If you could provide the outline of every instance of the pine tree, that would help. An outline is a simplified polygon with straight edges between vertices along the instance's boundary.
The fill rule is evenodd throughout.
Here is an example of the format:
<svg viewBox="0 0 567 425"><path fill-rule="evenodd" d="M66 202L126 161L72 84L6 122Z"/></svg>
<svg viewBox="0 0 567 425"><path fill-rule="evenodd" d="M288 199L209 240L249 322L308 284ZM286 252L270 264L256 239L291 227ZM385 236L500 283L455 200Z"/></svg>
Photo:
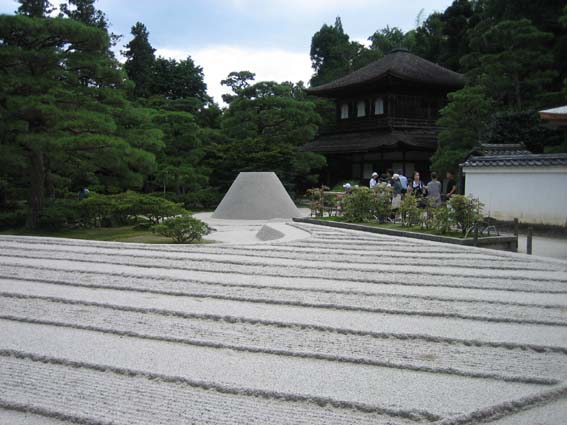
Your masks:
<svg viewBox="0 0 567 425"><path fill-rule="evenodd" d="M340 18L337 16L334 26L325 24L312 38L310 54L313 68L315 72L310 81L311 86L320 85L331 81L347 74L351 69L351 63L353 56L353 47L349 40L349 36L344 32Z"/></svg>
<svg viewBox="0 0 567 425"><path fill-rule="evenodd" d="M127 58L124 66L129 78L135 83L134 93L135 97L147 97L151 95L152 75L155 59L154 54L155 50L149 42L149 33L144 24L138 22L131 28L131 34L135 37L125 46L126 50L121 53Z"/></svg>
<svg viewBox="0 0 567 425"><path fill-rule="evenodd" d="M104 191L141 187L145 176L153 170L156 154L162 146L160 129L151 128L150 117L130 105L124 97L122 89L124 82L123 73L107 55L109 39L105 32L70 19L56 18L38 18L2 15L0 19L0 80L0 136L3 153L10 152L12 167L7 170L9 181L17 180L28 188L28 226L37 227L47 198L80 189L79 185L89 183Z"/></svg>
<svg viewBox="0 0 567 425"><path fill-rule="evenodd" d="M62 3L60 6L61 14L70 18L83 23L86 25L95 27L105 31L108 31L108 22L104 13L93 5L97 0L67 0L67 3Z"/></svg>
<svg viewBox="0 0 567 425"><path fill-rule="evenodd" d="M17 0L20 5L17 11L18 14L36 18L40 18L48 16L54 9L51 3L47 0Z"/></svg>
<svg viewBox="0 0 567 425"><path fill-rule="evenodd" d="M465 88L449 94L449 104L440 111L440 117L437 123L440 129L438 136L438 148L432 159L432 170L443 174L447 171L455 171L471 150L478 142L480 136L486 127L494 110L494 103L486 94L482 87L466 87Z"/></svg>
<svg viewBox="0 0 567 425"><path fill-rule="evenodd" d="M503 109L512 109L519 111L534 107L544 106L541 102L542 94L550 89L550 85L557 73L553 69L553 54L546 48L546 44L552 40L552 35L538 30L528 19L512 21L502 21L497 23L487 20L476 26L470 37L470 46L472 53L463 58L462 62L468 69L467 75L470 83L482 85L491 96L500 104Z"/></svg>

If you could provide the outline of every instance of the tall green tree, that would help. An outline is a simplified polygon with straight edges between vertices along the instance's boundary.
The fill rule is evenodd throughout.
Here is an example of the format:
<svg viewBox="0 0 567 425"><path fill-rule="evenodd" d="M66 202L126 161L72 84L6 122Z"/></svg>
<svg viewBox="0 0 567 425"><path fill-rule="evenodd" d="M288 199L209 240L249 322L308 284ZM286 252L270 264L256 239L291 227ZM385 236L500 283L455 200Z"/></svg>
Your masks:
<svg viewBox="0 0 567 425"><path fill-rule="evenodd" d="M228 74L227 78L221 81L221 85L226 86L232 90L233 94L223 94L222 98L225 103L229 104L241 94L244 89L250 87L251 82L255 80L255 74L249 71L238 71L240 72L233 71Z"/></svg>
<svg viewBox="0 0 567 425"><path fill-rule="evenodd" d="M109 23L105 13L95 7L96 0L68 0L60 4L60 13L62 17L67 17L83 23L83 24L97 28L104 31L109 35L111 46L114 46L121 37L121 36L113 33L109 31ZM114 56L113 52L109 48L109 55Z"/></svg>
<svg viewBox="0 0 567 425"><path fill-rule="evenodd" d="M552 82L557 73L553 69L553 55L546 47L546 43L552 39L552 35L538 30L528 19L513 21L503 21L496 23L486 20L475 27L470 36L470 48L472 52L463 58L462 62L468 69L467 75L471 84L479 84L486 88L488 93L504 108L519 110L543 106L542 97L543 93L550 91Z"/></svg>
<svg viewBox="0 0 567 425"><path fill-rule="evenodd" d="M131 28L132 40L125 46L126 50L121 53L127 58L124 67L130 79L136 84L133 92L135 97L147 97L151 95L152 91L152 77L154 68L155 58L154 54L155 50L151 45L149 41L149 32L143 23L138 22Z"/></svg>
<svg viewBox="0 0 567 425"><path fill-rule="evenodd" d="M455 172L458 166L478 143L480 136L486 128L494 110L494 103L481 87L469 87L449 94L449 104L440 111L440 117L437 123L440 129L438 136L438 148L432 159L432 169L440 174L449 171Z"/></svg>
<svg viewBox="0 0 567 425"><path fill-rule="evenodd" d="M435 12L428 16L426 20L417 27L415 31L415 44L412 51L417 55L435 63L443 64L444 57L447 49L446 42L446 38L444 35L444 31L443 14Z"/></svg>
<svg viewBox="0 0 567 425"><path fill-rule="evenodd" d="M80 22L86 25L98 28L104 31L108 31L108 23L105 13L96 8L94 4L97 0L68 0L60 4L60 10L62 15Z"/></svg>
<svg viewBox="0 0 567 425"><path fill-rule="evenodd" d="M78 190L80 184L94 183L104 190L140 186L155 164L154 155L162 146L160 132L145 131L136 110L124 99L121 89L124 83L124 76L107 54L109 39L105 32L70 19L3 15L0 19L0 66L1 144L4 152L9 152L19 166L9 170L9 179L19 179L28 188L28 225L36 228L47 198L71 190Z"/></svg>
<svg viewBox="0 0 567 425"><path fill-rule="evenodd" d="M351 69L351 63L353 56L353 47L348 36L344 31L340 17L337 17L334 25L330 25L324 24L321 28L312 38L310 54L314 74L310 81L311 86L317 86L331 81L346 75Z"/></svg>
<svg viewBox="0 0 567 425"><path fill-rule="evenodd" d="M415 41L414 34L412 31L405 33L399 28L386 26L384 29L378 30L367 39L371 42L371 49L377 52L382 56L386 55L396 48L405 48L409 50L413 50Z"/></svg>
<svg viewBox="0 0 567 425"><path fill-rule="evenodd" d="M153 122L164 134L165 147L158 157L158 168L155 176L157 185L159 189L163 188L178 195L178 200L182 200L185 195L193 194L207 187L209 170L201 164L205 154L199 134L199 128L192 114L180 111L166 111L162 110L153 114Z"/></svg>
<svg viewBox="0 0 567 425"><path fill-rule="evenodd" d="M313 138L320 120L313 103L305 99L305 94L293 83L260 82L240 90L222 118L222 133L225 141L218 144L217 154L223 158L215 163L215 171L211 177L213 183L226 190L239 171L275 171L288 190L292 191L308 182L313 185L317 180L317 172L325 163L324 157L316 154L301 151L301 146Z"/></svg>
<svg viewBox="0 0 567 425"><path fill-rule="evenodd" d="M36 18L40 18L48 16L54 9L51 3L47 0L17 0L20 5L17 10L18 14Z"/></svg>
<svg viewBox="0 0 567 425"><path fill-rule="evenodd" d="M542 125L538 112L533 110L516 112L500 112L496 113L490 118L487 126L480 136L480 142L485 143L523 143L532 153L542 153L549 150L554 150L561 145L562 141L561 133L559 131L546 128Z"/></svg>
<svg viewBox="0 0 567 425"><path fill-rule="evenodd" d="M154 63L150 91L152 95L159 95L171 100L194 98L206 103L211 100L206 91L207 87L204 78L203 69L195 64L190 56L184 60L166 59L159 56Z"/></svg>
<svg viewBox="0 0 567 425"><path fill-rule="evenodd" d="M452 4L445 10L441 18L443 25L443 33L445 37L445 45L444 52L441 63L445 66L453 70L457 71L461 70L460 58L470 52L469 44L468 33L479 21L479 14L478 9L482 6L482 2L476 3L470 0L454 0Z"/></svg>

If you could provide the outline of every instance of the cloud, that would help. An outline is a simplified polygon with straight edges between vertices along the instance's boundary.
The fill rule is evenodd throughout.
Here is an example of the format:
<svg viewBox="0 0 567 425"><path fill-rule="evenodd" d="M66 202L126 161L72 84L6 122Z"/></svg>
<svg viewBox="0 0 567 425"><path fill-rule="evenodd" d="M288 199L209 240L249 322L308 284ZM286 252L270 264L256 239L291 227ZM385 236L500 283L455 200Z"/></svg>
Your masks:
<svg viewBox="0 0 567 425"><path fill-rule="evenodd" d="M324 11L341 9L347 7L352 10L354 10L370 6L376 0L349 0L345 2L345 0L272 0L268 1L262 0L231 0L232 7L238 10L242 10L248 13L259 13L263 14L267 12L287 15L292 14L298 17L303 14L317 14Z"/></svg>
<svg viewBox="0 0 567 425"><path fill-rule="evenodd" d="M222 102L221 94L229 92L228 88L220 85L220 81L226 78L229 72L247 70L256 74L256 81L262 81L271 80L279 82L288 81L296 82L301 80L306 82L310 79L312 72L310 58L307 53L300 53L278 49L258 49L227 45L215 45L191 51L177 50L162 48L158 48L156 54L168 58L185 59L190 55L197 65L203 68L209 94L218 102Z"/></svg>

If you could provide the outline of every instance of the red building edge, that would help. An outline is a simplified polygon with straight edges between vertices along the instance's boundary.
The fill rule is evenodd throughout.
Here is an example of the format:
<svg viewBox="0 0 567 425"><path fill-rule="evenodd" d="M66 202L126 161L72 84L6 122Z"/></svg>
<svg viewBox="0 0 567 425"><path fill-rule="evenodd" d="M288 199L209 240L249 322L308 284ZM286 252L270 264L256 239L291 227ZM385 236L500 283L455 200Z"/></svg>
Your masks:
<svg viewBox="0 0 567 425"><path fill-rule="evenodd" d="M423 179L429 179L430 160L437 147L437 129L436 122L439 110L447 104L447 94L464 87L465 82L463 75L442 67L413 54L404 49L396 49L379 60L330 83L306 89L307 94L333 99L336 104L336 119L334 125L320 128L314 140L303 146L302 150L323 154L327 159L327 166L322 174L321 183L331 186L343 181L365 185L373 172L384 173L388 168L410 177L414 171L419 171Z"/></svg>

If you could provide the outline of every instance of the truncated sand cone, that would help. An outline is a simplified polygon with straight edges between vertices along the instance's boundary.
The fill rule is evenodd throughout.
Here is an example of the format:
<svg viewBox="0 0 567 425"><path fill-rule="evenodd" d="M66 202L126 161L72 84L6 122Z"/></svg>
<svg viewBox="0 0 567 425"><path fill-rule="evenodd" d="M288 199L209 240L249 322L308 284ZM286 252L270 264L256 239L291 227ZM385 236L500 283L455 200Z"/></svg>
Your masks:
<svg viewBox="0 0 567 425"><path fill-rule="evenodd" d="M290 218L302 216L286 191L282 183L274 172L240 172L214 213L212 217L219 219L266 220L278 218Z"/></svg>

